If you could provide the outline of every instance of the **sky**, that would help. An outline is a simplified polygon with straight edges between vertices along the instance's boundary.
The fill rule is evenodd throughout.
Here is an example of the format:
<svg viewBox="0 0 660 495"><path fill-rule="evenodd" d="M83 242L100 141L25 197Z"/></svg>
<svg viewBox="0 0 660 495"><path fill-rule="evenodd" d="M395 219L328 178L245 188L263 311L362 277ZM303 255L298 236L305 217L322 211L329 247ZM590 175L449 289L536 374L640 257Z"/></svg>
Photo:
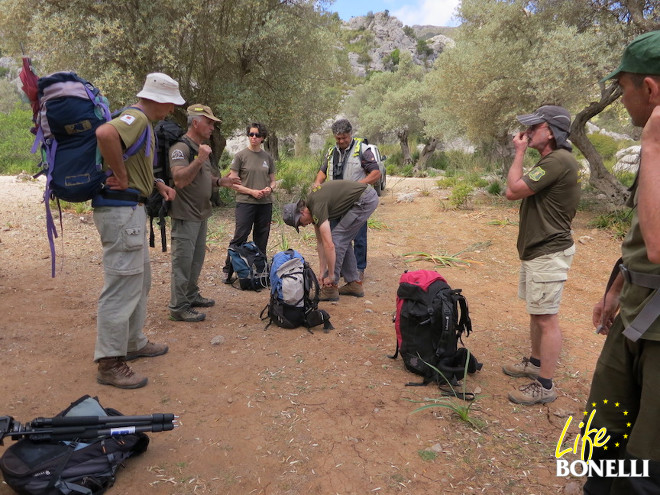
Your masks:
<svg viewBox="0 0 660 495"><path fill-rule="evenodd" d="M346 21L355 16L365 16L370 10L374 13L388 10L390 14L396 17L405 25L417 25L455 26L459 23L454 17L455 11L461 0L336 0L333 4L328 7L329 11L337 12L342 20Z"/></svg>

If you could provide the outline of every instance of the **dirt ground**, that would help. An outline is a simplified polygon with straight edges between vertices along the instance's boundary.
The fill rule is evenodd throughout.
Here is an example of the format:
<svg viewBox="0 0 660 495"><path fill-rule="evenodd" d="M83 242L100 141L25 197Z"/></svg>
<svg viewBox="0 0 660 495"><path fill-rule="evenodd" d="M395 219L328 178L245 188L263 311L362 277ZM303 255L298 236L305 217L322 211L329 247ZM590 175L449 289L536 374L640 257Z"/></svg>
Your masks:
<svg viewBox="0 0 660 495"><path fill-rule="evenodd" d="M202 294L218 301L201 324L168 321L170 254L151 249L153 279L146 332L151 340L168 343L171 351L163 357L134 361L132 365L150 378L147 388L129 391L97 384L92 359L96 330L96 301L102 285L101 247L90 213L64 212L64 232L57 241L57 277L51 278L41 183L0 176L0 281L1 413L22 422L57 413L83 394L98 396L102 404L131 415L170 412L180 416L180 429L151 435L151 445L145 455L128 461L110 492L114 494L432 494L521 494L580 493L583 480L555 477L555 447L568 416L581 416L603 337L594 335L589 316L619 252L619 241L587 225L594 215L580 210L573 225L578 249L565 289L561 315L564 344L556 378L560 398L548 405L525 407L509 403L506 393L525 381L504 376L500 365L529 354L528 319L522 302L517 299L517 203L485 198L473 200L471 209L449 210L446 191L437 189L433 180L419 181L390 177L369 235L369 258L363 299L343 297L338 303L320 303L331 315L335 329L330 332L265 328L258 315L268 300L268 292L244 292L221 283L219 275L233 228L233 209L217 208L211 221L207 258L201 282ZM401 361L387 358L396 348L392 319L399 276L406 269L435 269L430 261L407 262L404 253L460 254L477 262L467 266L437 267L454 288L462 288L469 302L474 332L464 343L483 364L483 369L467 379L467 388L478 393L469 415L484 424L477 429L441 407L411 414L418 405L410 401L439 396L437 388L404 386L418 377L405 371ZM272 225L269 255L280 250L283 238L318 267L312 229L301 229L300 235L280 222ZM578 428L572 426L565 442L570 446ZM0 495L12 493L3 482Z"/></svg>

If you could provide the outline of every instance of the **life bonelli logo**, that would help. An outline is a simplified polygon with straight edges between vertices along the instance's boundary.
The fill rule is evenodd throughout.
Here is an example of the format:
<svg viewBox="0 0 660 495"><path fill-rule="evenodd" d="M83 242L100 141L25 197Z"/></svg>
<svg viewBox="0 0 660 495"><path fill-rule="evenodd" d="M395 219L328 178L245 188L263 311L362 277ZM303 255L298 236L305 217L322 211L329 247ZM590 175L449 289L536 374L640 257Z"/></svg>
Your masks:
<svg viewBox="0 0 660 495"><path fill-rule="evenodd" d="M569 430L573 421L573 416L568 416L555 450L556 464L556 476L561 477L573 476L578 477L589 476L612 477L649 477L649 461L640 459L619 459L618 452L624 452L634 420L629 409L619 402L613 402L603 398L601 403L594 402L590 404L592 410L583 412L584 419L576 426L580 429L572 443L565 446L566 439L571 437ZM591 425L600 423L594 420L599 412L608 419L607 424L616 425L617 432L610 433L606 427L597 428ZM573 457L580 455L577 459Z"/></svg>

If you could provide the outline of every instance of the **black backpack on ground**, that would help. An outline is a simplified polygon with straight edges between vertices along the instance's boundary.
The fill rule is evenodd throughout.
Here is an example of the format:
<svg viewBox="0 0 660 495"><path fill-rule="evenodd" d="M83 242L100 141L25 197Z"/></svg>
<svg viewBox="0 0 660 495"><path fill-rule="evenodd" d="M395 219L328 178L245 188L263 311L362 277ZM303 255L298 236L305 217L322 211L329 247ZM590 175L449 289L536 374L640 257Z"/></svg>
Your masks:
<svg viewBox="0 0 660 495"><path fill-rule="evenodd" d="M114 483L116 472L126 459L145 452L150 440L144 432L115 436L102 436L92 440L80 441L50 441L40 442L27 438L22 439L9 447L0 459L0 467L5 481L13 490L22 495L96 495L104 493ZM85 395L55 417L96 416L123 416L113 408L103 408L96 399Z"/></svg>
<svg viewBox="0 0 660 495"><path fill-rule="evenodd" d="M432 382L454 386L463 377L469 353L468 372L473 373L483 366L463 345L462 335L469 336L472 329L467 302L460 289L452 289L443 277L434 271L419 270L405 273L401 276L397 294L397 309L395 319L397 346L393 359L400 353L406 369L423 377L423 383L411 383L407 385L425 385Z"/></svg>
<svg viewBox="0 0 660 495"><path fill-rule="evenodd" d="M311 328L318 325L323 324L325 333L334 328L330 322L330 316L326 311L318 309L319 295L319 284L315 273L299 252L292 249L280 252L275 255L271 263L270 276L271 293L268 305L262 310L261 315L262 320L270 319L266 329L272 323L283 328L291 329L303 326L312 334Z"/></svg>
<svg viewBox="0 0 660 495"><path fill-rule="evenodd" d="M156 137L156 160L154 164L154 178L161 179L170 187L174 187L169 160L169 150L171 146L180 141L186 143L189 149L189 163L195 158L195 151L188 141L182 138L184 131L176 122L169 120L161 120L154 127L154 133ZM169 213L170 203L163 198L155 187L145 205L147 214L150 221L150 237L149 241L150 247L155 247L155 236L153 224L155 218L160 228L162 251L167 252L166 229L166 218Z"/></svg>
<svg viewBox="0 0 660 495"><path fill-rule="evenodd" d="M229 246L228 253L231 263L231 271L227 274L230 279L234 271L237 274L240 290L253 290L258 291L269 286L269 265L268 260L265 254L261 252L254 242L245 242L238 246Z"/></svg>

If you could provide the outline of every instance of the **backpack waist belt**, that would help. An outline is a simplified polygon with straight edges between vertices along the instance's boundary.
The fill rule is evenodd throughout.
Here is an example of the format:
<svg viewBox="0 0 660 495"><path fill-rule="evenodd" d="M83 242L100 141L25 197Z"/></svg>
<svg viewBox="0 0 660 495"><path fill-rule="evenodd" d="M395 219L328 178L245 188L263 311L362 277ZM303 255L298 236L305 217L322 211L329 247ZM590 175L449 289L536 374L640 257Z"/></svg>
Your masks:
<svg viewBox="0 0 660 495"><path fill-rule="evenodd" d="M146 203L147 198L140 193L137 189L129 188L125 190L114 190L106 188L103 188L99 194L92 199L92 207L113 206L134 206Z"/></svg>
<svg viewBox="0 0 660 495"><path fill-rule="evenodd" d="M656 291L641 311L635 318L632 323L625 328L623 334L632 341L635 342L642 336L660 315L660 289L660 275L631 271L620 263L619 268L626 282L639 286L652 289L656 289Z"/></svg>

